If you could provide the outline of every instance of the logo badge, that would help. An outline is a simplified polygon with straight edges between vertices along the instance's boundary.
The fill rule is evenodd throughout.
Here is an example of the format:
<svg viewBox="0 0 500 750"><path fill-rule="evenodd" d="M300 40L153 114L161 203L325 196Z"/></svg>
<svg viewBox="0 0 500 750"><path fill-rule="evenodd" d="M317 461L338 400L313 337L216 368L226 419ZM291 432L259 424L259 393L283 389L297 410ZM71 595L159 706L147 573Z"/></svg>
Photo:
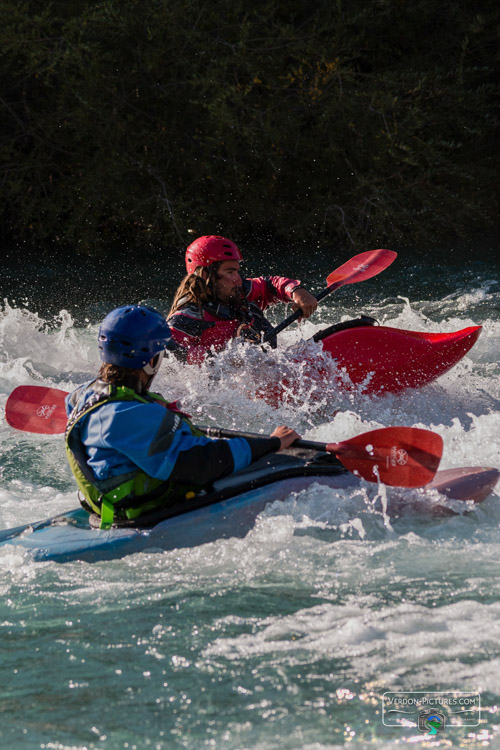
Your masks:
<svg viewBox="0 0 500 750"><path fill-rule="evenodd" d="M391 459L391 466L405 466L408 462L408 454L406 450L402 448L398 448L397 446L393 446L390 451Z"/></svg>
<svg viewBox="0 0 500 750"><path fill-rule="evenodd" d="M418 719L418 728L420 732L425 732L431 736L435 736L439 732L445 731L446 719L444 713L432 709L428 709L420 712Z"/></svg>
<svg viewBox="0 0 500 750"><path fill-rule="evenodd" d="M56 408L56 405L52 405L44 404L46 405L42 405L38 408L36 413L38 417L42 418L49 419Z"/></svg>
<svg viewBox="0 0 500 750"><path fill-rule="evenodd" d="M382 719L384 726L399 726L400 728L417 727L419 731L431 737L435 737L437 733L451 730L457 727L478 727L481 722L481 699L479 693L462 691L443 692L433 691L389 691L383 694L382 713Z"/></svg>

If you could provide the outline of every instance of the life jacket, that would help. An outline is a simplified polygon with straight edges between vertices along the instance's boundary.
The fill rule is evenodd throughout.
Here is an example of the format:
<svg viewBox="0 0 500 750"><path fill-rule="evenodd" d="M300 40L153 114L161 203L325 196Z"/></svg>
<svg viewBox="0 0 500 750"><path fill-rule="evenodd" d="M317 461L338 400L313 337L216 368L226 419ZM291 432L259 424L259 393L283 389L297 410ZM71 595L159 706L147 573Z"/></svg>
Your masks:
<svg viewBox="0 0 500 750"><path fill-rule="evenodd" d="M217 326L217 321L212 318L227 322L237 320L241 325L249 327L242 330L242 336L252 343L259 343L273 328L272 324L268 321L256 301L249 301L245 299L249 293L251 285L250 279L243 280L242 292L243 302L238 307L209 300L198 305L188 302L188 298L179 300L178 310L182 313L183 309L192 319L189 334L199 336L208 328L213 328ZM277 347L277 339L274 337L268 342L273 349Z"/></svg>
<svg viewBox="0 0 500 750"><path fill-rule="evenodd" d="M158 403L186 417L174 404L169 404L161 395L148 392L139 394L131 388L111 384L97 380L87 386L82 386L71 395L70 400L73 410L69 416L65 434L66 451L69 464L83 497L79 500L86 511L96 513L101 519L101 528L110 528L115 518L135 519L145 512L170 502L176 502L183 498L193 497L198 488L181 485L171 480L158 479L150 476L139 468L127 473L102 480L97 479L88 464L85 448L81 438L81 419L107 403L119 401L137 401L141 403ZM93 394L79 411L78 404L82 396L90 390ZM203 435L185 418L193 434L197 436Z"/></svg>
<svg viewBox="0 0 500 750"><path fill-rule="evenodd" d="M236 318L241 321L242 325L248 326L248 333L246 336L244 328L242 333L243 337L254 343L260 343L263 337L273 329L272 324L268 321L263 312L259 307L255 301L248 302L241 307L234 307L218 303L213 303L209 301L202 304L202 309L223 320L232 320ZM277 348L277 342L275 337L269 341L272 348Z"/></svg>

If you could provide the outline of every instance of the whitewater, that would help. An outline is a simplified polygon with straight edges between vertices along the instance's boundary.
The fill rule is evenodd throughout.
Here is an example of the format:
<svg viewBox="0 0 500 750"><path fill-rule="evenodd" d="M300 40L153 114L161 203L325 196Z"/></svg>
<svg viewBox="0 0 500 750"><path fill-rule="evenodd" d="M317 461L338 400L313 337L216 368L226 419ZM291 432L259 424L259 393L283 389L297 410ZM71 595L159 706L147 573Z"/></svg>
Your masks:
<svg viewBox="0 0 500 750"><path fill-rule="evenodd" d="M144 552L108 562L35 563L24 550L8 546L0 549L0 732L1 748L71 750L141 748L305 749L423 747L500 748L500 486L474 510L436 519L413 491L412 500L395 518L388 513L384 488L363 482L361 487L339 490L315 485L268 505L246 537L223 539L194 548ZM500 270L491 263L477 263L467 274L433 269L433 279L425 286L418 271L352 288L326 300L311 320L282 332L278 351L265 354L258 349L231 347L211 367L190 368L168 360L163 366L153 388L170 399L179 399L195 422L268 434L279 423L294 426L307 440L340 441L369 430L396 424L432 428L445 440L441 468L500 465ZM75 485L66 462L62 436L33 435L12 430L2 416L7 397L17 385L43 385L69 390L93 377L99 365L96 344L99 316L113 307L105 301L82 303L77 311L62 306L54 314L32 300L8 298L0 306L0 530L39 520L78 507ZM374 397L327 388L318 394L298 363L291 364L284 351L290 346L310 347L305 341L326 325L365 313L386 325L413 330L452 331L474 324L484 326L477 344L456 367L424 389ZM387 706L389 694L466 695L481 709L432 736L415 726L415 711L397 725ZM272 375L286 370L298 387L277 408L255 395ZM270 318L277 323L286 311L280 307ZM159 301L168 310L169 295Z"/></svg>

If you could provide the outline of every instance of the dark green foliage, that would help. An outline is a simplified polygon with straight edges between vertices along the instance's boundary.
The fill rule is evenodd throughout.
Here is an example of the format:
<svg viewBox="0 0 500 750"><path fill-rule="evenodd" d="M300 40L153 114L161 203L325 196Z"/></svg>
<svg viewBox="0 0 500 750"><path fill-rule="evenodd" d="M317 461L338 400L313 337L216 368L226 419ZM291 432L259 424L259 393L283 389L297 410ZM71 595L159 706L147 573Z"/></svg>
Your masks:
<svg viewBox="0 0 500 750"><path fill-rule="evenodd" d="M497 3L420 0L327 0L309 3L271 0L250 5L240 0L131 0L36 2L3 0L0 10L0 104L4 123L0 145L3 236L38 244L53 241L87 250L99 247L185 245L191 234L222 232L238 240L257 235L287 242L342 243L362 247L460 238L495 226L498 195L494 140L498 124L498 96L495 84Z"/></svg>

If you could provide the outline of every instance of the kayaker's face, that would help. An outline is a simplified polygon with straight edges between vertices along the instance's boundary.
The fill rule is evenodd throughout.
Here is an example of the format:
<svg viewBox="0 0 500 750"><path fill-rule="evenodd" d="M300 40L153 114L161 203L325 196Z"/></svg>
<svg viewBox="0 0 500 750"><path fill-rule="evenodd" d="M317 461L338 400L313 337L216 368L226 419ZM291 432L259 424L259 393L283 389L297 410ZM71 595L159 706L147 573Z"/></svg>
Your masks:
<svg viewBox="0 0 500 750"><path fill-rule="evenodd" d="M217 298L222 302L229 302L239 297L239 290L242 285L242 279L239 272L240 264L238 261L223 261L218 270L216 286L216 290Z"/></svg>

